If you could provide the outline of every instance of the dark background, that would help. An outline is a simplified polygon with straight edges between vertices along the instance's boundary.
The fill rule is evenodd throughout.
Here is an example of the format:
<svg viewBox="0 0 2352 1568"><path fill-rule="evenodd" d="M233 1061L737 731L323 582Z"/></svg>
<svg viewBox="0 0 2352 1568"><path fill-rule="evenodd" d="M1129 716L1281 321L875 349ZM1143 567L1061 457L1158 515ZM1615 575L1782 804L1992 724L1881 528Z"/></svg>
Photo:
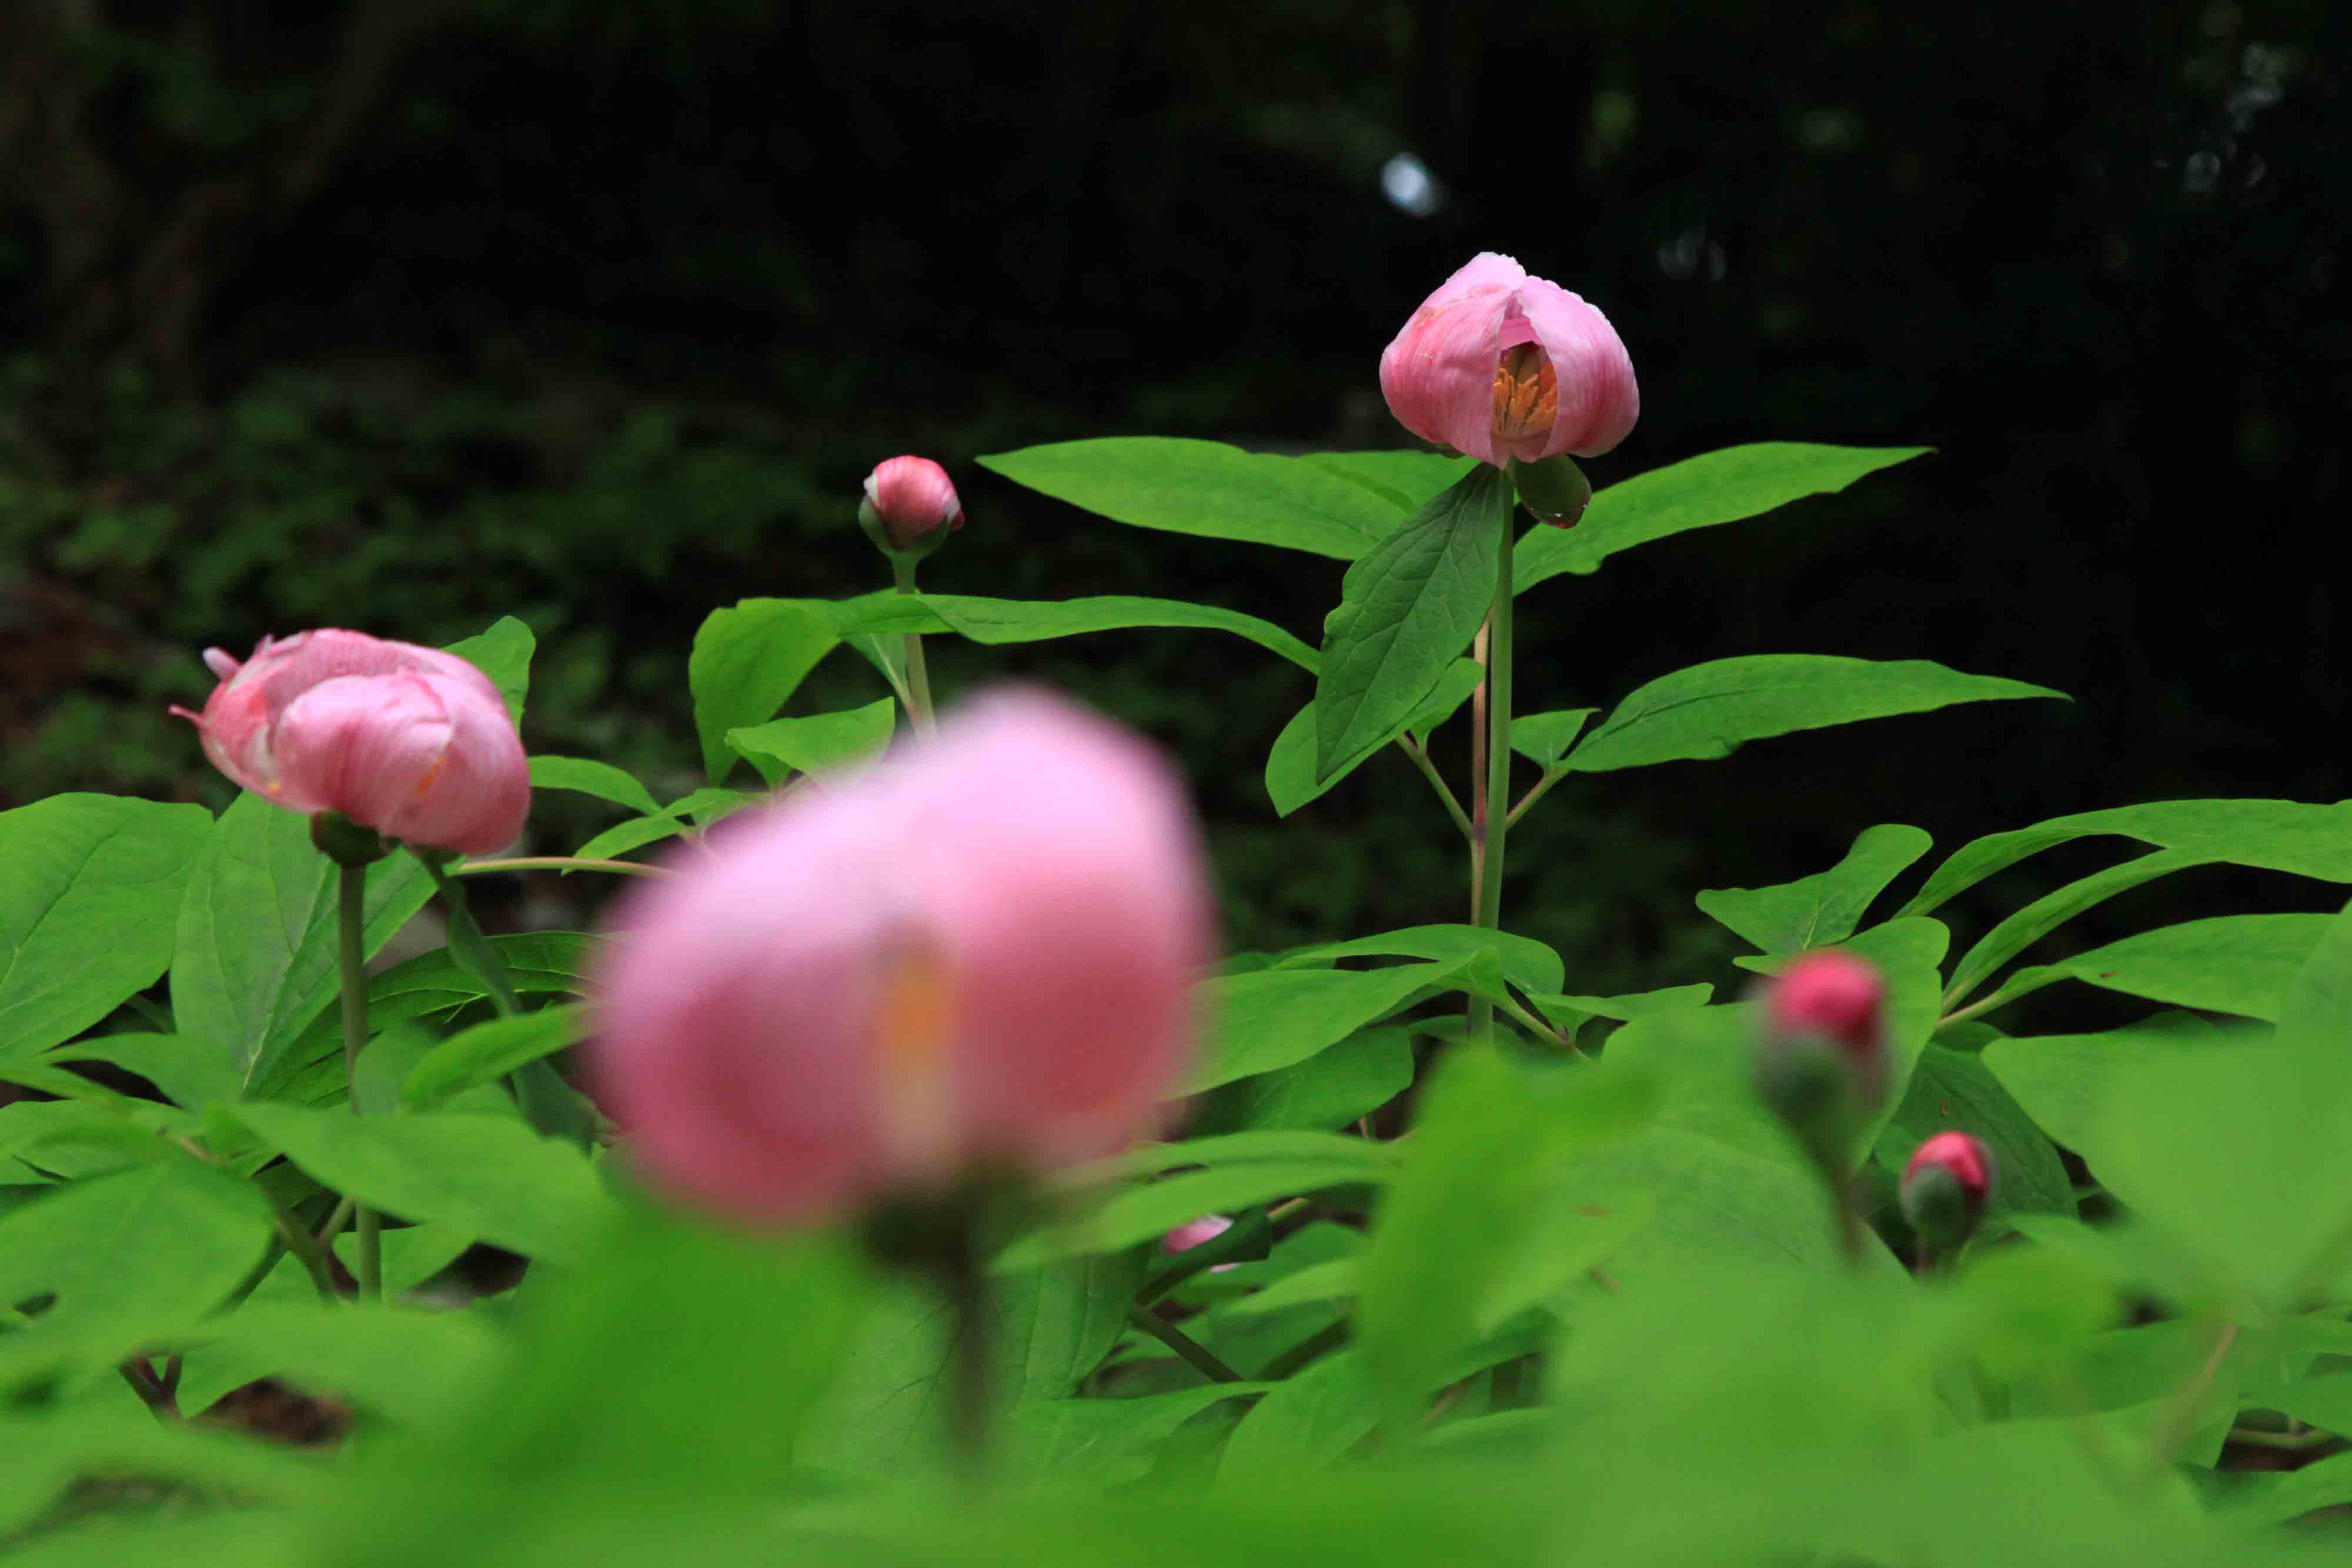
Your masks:
<svg viewBox="0 0 2352 1568"><path fill-rule="evenodd" d="M1475 249L1501 248L1603 306L1635 356L1645 412L1595 482L1754 438L1935 444L1939 454L1780 514L1651 546L1540 590L1521 612L1523 707L1600 705L1681 664L1753 651L1922 657L2071 691L2075 705L1992 705L1754 745L1729 760L1571 779L1512 844L1512 920L1570 956L1572 989L1602 991L1737 973L1690 894L1817 871L1872 821L1916 821L1940 847L2067 810L2192 794L2335 799L2344 793L2347 660L2333 560L2352 380L2342 269L2352 193L2342 5L1924 6L1645 0L1507 7L1458 0L762 5L742 0L9 0L0 33L0 806L77 787L225 800L164 704L207 689L194 650L325 622L444 642L514 611L541 639L529 734L534 749L610 756L671 793L694 784L683 654L706 610L749 593L829 596L880 585L881 565L849 523L860 477L880 456L922 451L950 465L971 517L926 582L995 595L1149 592L1234 605L1316 638L1339 563L1115 528L993 479L975 455L1104 434L1193 434L1279 451L1410 444L1377 398L1376 354L1419 299ZM1247 644L1206 634L1136 632L1005 652L934 645L946 692L1010 670L1066 683L1182 751L1214 823L1237 946L1463 916L1459 849L1403 760L1381 758L1287 824L1275 821L1259 781L1265 750L1307 683ZM2231 909L2327 907L2332 889L2207 870L2118 899L2059 944ZM2113 842L2032 862L1960 905L1966 928L2106 859ZM612 818L583 798L545 795L536 848L565 851ZM802 710L880 695L845 654L795 700ZM579 918L577 877L502 918ZM1434 177L1429 201L1383 190L1402 155ZM1439 737L1459 779L1461 725Z"/></svg>

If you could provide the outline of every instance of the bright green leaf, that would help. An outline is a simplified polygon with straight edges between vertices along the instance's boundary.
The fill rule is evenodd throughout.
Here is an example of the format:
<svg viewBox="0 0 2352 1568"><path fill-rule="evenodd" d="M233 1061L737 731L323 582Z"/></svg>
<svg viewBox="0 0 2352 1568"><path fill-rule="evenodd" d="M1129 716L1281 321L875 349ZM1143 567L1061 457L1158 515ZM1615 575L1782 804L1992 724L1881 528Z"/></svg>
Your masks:
<svg viewBox="0 0 2352 1568"><path fill-rule="evenodd" d="M535 789L553 789L583 793L649 815L660 816L664 810L643 783L625 771L613 765L593 759L557 756L535 756L530 758L530 780Z"/></svg>
<svg viewBox="0 0 2352 1568"><path fill-rule="evenodd" d="M889 741L895 726L896 699L887 697L855 709L803 717L778 718L761 725L729 730L727 743L751 762L772 786L793 772L814 773L829 770L879 750Z"/></svg>
<svg viewBox="0 0 2352 1568"><path fill-rule="evenodd" d="M1869 905L1895 876L1924 854L1933 841L1925 831L1904 825L1878 825L1864 831L1837 866L1795 882L1769 888L1706 890L1696 895L1698 908L1769 955L1782 956L1843 941L1853 933Z"/></svg>
<svg viewBox="0 0 2352 1568"><path fill-rule="evenodd" d="M559 1006L487 1021L469 1028L437 1044L408 1071L399 1092L404 1107L413 1110L434 1110L470 1089L493 1082L527 1063L539 1061L577 1042L586 1032L585 1007Z"/></svg>
<svg viewBox="0 0 2352 1568"><path fill-rule="evenodd" d="M772 716L839 639L822 605L774 599L748 599L710 612L697 632L689 659L688 678L705 768L713 783L722 782L740 759L725 739L729 731L763 722Z"/></svg>
<svg viewBox="0 0 2352 1568"><path fill-rule="evenodd" d="M1425 702L1414 712L1361 747L1319 780L1316 775L1316 707L1312 701L1297 712L1280 732L1267 758L1265 786L1278 815L1284 817L1323 794L1373 755L1409 732L1423 733L1443 722L1467 699L1484 676L1483 668L1473 660L1460 659L1446 669Z"/></svg>

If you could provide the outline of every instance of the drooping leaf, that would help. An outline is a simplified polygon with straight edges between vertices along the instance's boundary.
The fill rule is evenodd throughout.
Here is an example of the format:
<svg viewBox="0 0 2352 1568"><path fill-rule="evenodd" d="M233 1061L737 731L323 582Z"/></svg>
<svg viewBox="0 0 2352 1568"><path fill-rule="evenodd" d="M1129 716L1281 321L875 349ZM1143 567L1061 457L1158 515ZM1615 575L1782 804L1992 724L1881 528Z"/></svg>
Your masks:
<svg viewBox="0 0 2352 1568"><path fill-rule="evenodd" d="M1219 443L1177 438L1128 437L1048 444L979 458L980 465L1016 483L1130 526L1305 550L1351 560L1376 543L1398 521L1394 499L1317 461L1253 454Z"/></svg>
<svg viewBox="0 0 2352 1568"><path fill-rule="evenodd" d="M1461 655L1494 598L1496 567L1509 517L1511 489L1501 471L1482 465L1427 505L1348 570L1339 607L1327 618L1316 699L1316 758L1318 777L1328 778L1344 760L1418 713L1446 670Z"/></svg>
<svg viewBox="0 0 2352 1568"><path fill-rule="evenodd" d="M1361 1030L1311 1058L1286 1068L1225 1084L1207 1096L1197 1112L1196 1127L1210 1132L1270 1129L1334 1130L1381 1108L1410 1086L1413 1076L1413 1054L1408 1031L1391 1026Z"/></svg>
<svg viewBox="0 0 2352 1568"><path fill-rule="evenodd" d="M1924 454L1928 448L1859 448L1790 443L1759 443L1709 452L1598 490L1580 524L1568 530L1542 526L1530 528L1516 552L1515 591L1521 592L1562 572L1591 573L1615 552L1681 532L1754 517L1809 495L1836 492L1872 472Z"/></svg>
<svg viewBox="0 0 2352 1568"><path fill-rule="evenodd" d="M226 1053L215 1042L177 1035L133 1033L78 1041L56 1048L42 1060L62 1062L103 1061L149 1080L175 1104L194 1111L215 1100L233 1097L241 1086L240 1077Z"/></svg>
<svg viewBox="0 0 2352 1568"><path fill-rule="evenodd" d="M1476 985L1478 957L1453 961L1412 964L1357 971L1313 968L1267 970L1221 977L1205 986L1211 1024L1199 1061L1184 1086L1188 1094L1302 1061L1401 1008L1424 990ZM1493 983L1500 984L1500 967L1493 967Z"/></svg>
<svg viewBox="0 0 2352 1568"><path fill-rule="evenodd" d="M882 749L895 728L896 699L887 697L858 708L814 716L775 719L761 725L729 730L727 743L751 763L772 786L793 772L811 773L828 770Z"/></svg>
<svg viewBox="0 0 2352 1568"><path fill-rule="evenodd" d="M1564 766L1571 771L1603 771L1681 759L1710 759L1727 756L1744 743L1803 730L1930 710L1962 702L2064 696L2021 682L1966 674L1926 660L1882 662L1827 655L1771 654L1734 657L1693 666L1654 680L1629 695L1565 756Z"/></svg>
<svg viewBox="0 0 2352 1568"><path fill-rule="evenodd" d="M1788 955L1839 942L1852 935L1869 905L1893 879L1927 852L1933 840L1916 826L1879 825L1864 830L1840 862L1826 872L1768 889L1709 889L1696 895L1702 911L1769 955Z"/></svg>
<svg viewBox="0 0 2352 1568"><path fill-rule="evenodd" d="M212 831L212 820L203 808L91 794L64 794L0 813L0 1059L27 1058L100 1021L127 998L152 982L171 962L180 896Z"/></svg>
<svg viewBox="0 0 2352 1568"><path fill-rule="evenodd" d="M1483 668L1473 660L1462 659L1448 666L1429 695L1416 711L1360 747L1318 780L1316 761L1317 710L1312 701L1295 715L1279 734L1268 756L1265 785L1279 816L1286 816L1322 795L1372 756L1408 732L1423 733L1448 718L1471 695L1483 676Z"/></svg>

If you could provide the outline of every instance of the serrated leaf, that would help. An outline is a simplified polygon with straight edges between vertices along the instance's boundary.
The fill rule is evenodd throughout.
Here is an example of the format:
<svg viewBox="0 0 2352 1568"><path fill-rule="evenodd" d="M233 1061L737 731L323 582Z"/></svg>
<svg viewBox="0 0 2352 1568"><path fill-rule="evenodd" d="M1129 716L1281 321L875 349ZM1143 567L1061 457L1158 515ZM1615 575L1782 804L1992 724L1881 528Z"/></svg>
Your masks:
<svg viewBox="0 0 2352 1568"><path fill-rule="evenodd" d="M1596 493L1583 517L1574 528L1531 528L1519 544L1515 563L1515 593L1564 572L1592 573L1611 554L1672 535L1756 516L1807 496L1836 492L1872 472L1924 454L1929 448L1860 448L1791 443L1758 443L1708 453L1627 479Z"/></svg>
<svg viewBox="0 0 2352 1568"><path fill-rule="evenodd" d="M1343 760L1418 712L1449 665L1462 653L1494 599L1496 561L1509 521L1511 489L1502 471L1481 465L1423 508L1349 568L1343 581L1341 601L1327 619L1317 694L1317 773L1328 779Z"/></svg>

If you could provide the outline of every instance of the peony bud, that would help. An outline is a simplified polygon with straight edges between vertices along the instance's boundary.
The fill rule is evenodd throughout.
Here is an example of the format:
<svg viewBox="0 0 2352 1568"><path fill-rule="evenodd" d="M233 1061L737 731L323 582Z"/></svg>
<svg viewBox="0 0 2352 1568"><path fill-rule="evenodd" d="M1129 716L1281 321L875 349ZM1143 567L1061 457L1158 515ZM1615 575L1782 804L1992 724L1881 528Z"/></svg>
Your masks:
<svg viewBox="0 0 2352 1568"><path fill-rule="evenodd" d="M928 458L904 455L882 462L866 477L859 514L860 524L880 549L889 554L928 555L963 524L962 511L952 483L943 467Z"/></svg>
<svg viewBox="0 0 2352 1568"><path fill-rule="evenodd" d="M1417 310L1381 356L1380 383L1394 415L1415 434L1491 464L1532 463L1563 454L1599 456L1622 442L1639 417L1639 396L1630 356L1605 316L1577 295L1529 275L1511 257L1484 252L1450 277Z"/></svg>
<svg viewBox="0 0 2352 1568"><path fill-rule="evenodd" d="M1790 963L1767 987L1764 995L1764 1027L1768 1046L1805 1039L1818 1040L1834 1048L1846 1062L1861 1100L1874 1105L1885 1093L1886 1069L1884 1033L1885 985L1876 968L1857 955L1829 948L1803 955Z"/></svg>
<svg viewBox="0 0 2352 1568"><path fill-rule="evenodd" d="M1967 1240L1985 1214L1997 1176L1997 1164L1990 1149L1977 1137L1956 1130L1937 1134L1922 1142L1906 1166L1898 1191L1904 1213L1929 1255L1948 1253Z"/></svg>
<svg viewBox="0 0 2352 1568"><path fill-rule="evenodd" d="M499 690L478 667L447 652L324 628L277 642L265 637L250 659L241 664L219 649L205 650L205 664L222 680L200 715L171 709L197 726L207 758L228 778L272 802L309 815L335 811L383 835L425 848L478 854L497 852L520 836L531 800L528 760Z"/></svg>
<svg viewBox="0 0 2352 1568"><path fill-rule="evenodd" d="M987 1167L1039 1168L1107 1155L1155 1128L1158 1103L1179 1089L1196 1024L1192 988L1212 951L1213 916L1201 847L1180 781L1155 752L1100 718L1041 692L983 698L941 726L936 740L738 823L718 856L678 861L681 876L631 892L601 967L596 1075L646 1177L685 1197L752 1221L814 1222L850 1207L943 1196Z"/></svg>
<svg viewBox="0 0 2352 1568"><path fill-rule="evenodd" d="M1162 1240L1162 1251L1173 1255L1216 1239L1232 1228L1234 1221L1226 1216L1210 1215L1189 1222L1167 1232ZM1212 1273L1225 1272L1236 1267L1234 1263L1213 1264L1208 1271Z"/></svg>

